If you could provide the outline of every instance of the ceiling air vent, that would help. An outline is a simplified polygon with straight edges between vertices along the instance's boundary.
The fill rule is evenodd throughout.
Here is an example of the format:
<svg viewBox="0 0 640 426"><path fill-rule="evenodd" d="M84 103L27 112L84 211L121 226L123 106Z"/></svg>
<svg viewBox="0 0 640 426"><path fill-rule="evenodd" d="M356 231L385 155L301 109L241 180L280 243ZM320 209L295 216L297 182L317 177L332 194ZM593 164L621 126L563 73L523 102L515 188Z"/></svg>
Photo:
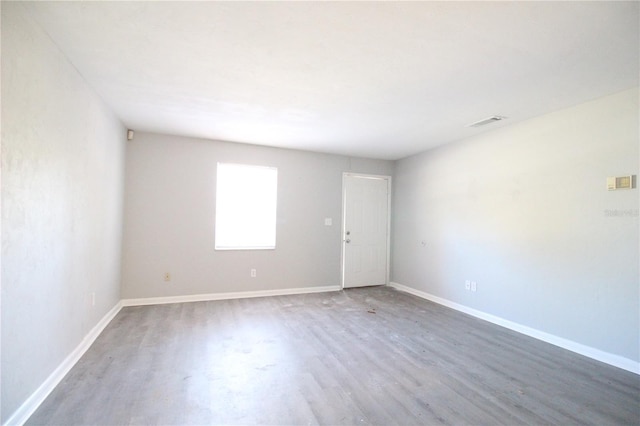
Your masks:
<svg viewBox="0 0 640 426"><path fill-rule="evenodd" d="M478 121L467 126L468 127L478 127L486 125L494 122L501 121L507 118L508 117L498 116L492 116L479 121Z"/></svg>

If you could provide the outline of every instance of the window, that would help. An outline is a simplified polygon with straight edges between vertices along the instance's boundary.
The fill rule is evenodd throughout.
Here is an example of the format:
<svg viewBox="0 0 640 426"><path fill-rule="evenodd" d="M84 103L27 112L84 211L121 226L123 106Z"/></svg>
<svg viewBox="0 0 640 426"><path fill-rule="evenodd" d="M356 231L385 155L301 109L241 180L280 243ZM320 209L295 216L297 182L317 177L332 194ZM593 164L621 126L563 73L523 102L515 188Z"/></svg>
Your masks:
<svg viewBox="0 0 640 426"><path fill-rule="evenodd" d="M217 163L217 170L215 234L215 250L274 249L276 237L277 174L277 168L223 163Z"/></svg>

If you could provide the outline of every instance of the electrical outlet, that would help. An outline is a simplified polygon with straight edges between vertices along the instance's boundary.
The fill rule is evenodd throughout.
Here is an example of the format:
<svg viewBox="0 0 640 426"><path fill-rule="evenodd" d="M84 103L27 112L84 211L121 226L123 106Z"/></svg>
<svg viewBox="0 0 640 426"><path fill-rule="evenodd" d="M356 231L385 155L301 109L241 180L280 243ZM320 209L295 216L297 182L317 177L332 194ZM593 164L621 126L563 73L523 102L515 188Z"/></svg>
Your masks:
<svg viewBox="0 0 640 426"><path fill-rule="evenodd" d="M465 283L465 288L466 290L470 290L471 286L471 284L470 280L466 280Z"/></svg>
<svg viewBox="0 0 640 426"><path fill-rule="evenodd" d="M164 281L167 282L171 280L171 276L169 272L165 272L164 277Z"/></svg>
<svg viewBox="0 0 640 426"><path fill-rule="evenodd" d="M256 269L251 269L250 274L251 277L254 278L257 276Z"/></svg>
<svg viewBox="0 0 640 426"><path fill-rule="evenodd" d="M471 284L471 290L472 292L476 292L477 288L477 285L475 281L472 281Z"/></svg>

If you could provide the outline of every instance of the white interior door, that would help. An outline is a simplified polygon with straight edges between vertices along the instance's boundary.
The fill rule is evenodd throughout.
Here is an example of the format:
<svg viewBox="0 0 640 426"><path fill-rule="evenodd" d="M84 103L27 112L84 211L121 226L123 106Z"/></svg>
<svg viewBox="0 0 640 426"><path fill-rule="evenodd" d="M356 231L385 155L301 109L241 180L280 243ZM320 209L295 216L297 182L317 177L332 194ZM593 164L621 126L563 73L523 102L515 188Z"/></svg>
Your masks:
<svg viewBox="0 0 640 426"><path fill-rule="evenodd" d="M389 211L390 177L384 176L378 176L360 175L345 173L343 179L343 257L342 268L344 288L387 284L389 255L388 249L389 241Z"/></svg>

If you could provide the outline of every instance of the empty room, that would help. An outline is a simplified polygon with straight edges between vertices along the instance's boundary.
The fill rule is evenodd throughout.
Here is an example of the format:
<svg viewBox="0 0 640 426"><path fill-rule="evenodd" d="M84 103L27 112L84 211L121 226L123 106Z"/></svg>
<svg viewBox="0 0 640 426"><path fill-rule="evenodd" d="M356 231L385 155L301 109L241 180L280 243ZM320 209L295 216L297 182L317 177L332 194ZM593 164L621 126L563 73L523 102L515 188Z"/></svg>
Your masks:
<svg viewBox="0 0 640 426"><path fill-rule="evenodd" d="M640 424L640 256L638 171L640 162L640 2L346 2L2 1L1 7L1 174L0 425L308 425Z"/></svg>

